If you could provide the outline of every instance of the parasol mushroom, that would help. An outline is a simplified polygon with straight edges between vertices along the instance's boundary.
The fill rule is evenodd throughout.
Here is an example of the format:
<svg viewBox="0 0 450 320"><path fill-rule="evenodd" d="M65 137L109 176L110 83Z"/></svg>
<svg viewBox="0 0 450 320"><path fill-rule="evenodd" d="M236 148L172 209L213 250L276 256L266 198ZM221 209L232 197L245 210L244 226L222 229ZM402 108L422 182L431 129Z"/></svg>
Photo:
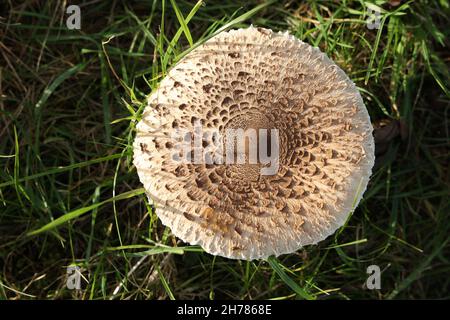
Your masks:
<svg viewBox="0 0 450 320"><path fill-rule="evenodd" d="M374 161L373 130L367 110L355 85L341 69L322 52L286 33L276 33L267 29L250 27L220 33L193 50L178 62L149 97L148 104L138 125L134 148L134 163L149 198L157 203L156 212L164 225L185 242L200 245L206 252L224 257L251 260L292 252L303 246L317 243L335 232L345 221L360 200L369 180ZM199 144L188 139L174 137L174 132L191 132L193 137L198 126L224 136L228 129L250 129L275 131L277 142L267 154L278 152L273 174L265 174L260 170L273 163L212 163L194 155L197 149L228 144L223 140L216 144L203 133ZM186 142L195 151L183 153L188 161L177 161L174 156ZM247 142L243 158L248 160L249 150L259 144ZM268 137L258 138L260 142Z"/></svg>

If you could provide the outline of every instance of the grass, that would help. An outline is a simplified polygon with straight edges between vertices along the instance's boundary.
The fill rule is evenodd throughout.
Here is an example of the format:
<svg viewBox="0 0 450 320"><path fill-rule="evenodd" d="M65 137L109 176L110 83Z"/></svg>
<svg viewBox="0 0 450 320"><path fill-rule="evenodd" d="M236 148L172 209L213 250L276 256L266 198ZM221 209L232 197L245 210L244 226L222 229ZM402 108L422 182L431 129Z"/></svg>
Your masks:
<svg viewBox="0 0 450 320"><path fill-rule="evenodd" d="M81 30L67 30L65 23L65 1L26 1L19 3L5 0L0 6L0 202L0 299L65 298L88 299L230 299L353 299L450 298L450 179L450 86L448 44L450 8L448 1L404 1L398 6L385 1L368 2L360 1L243 1L91 1L80 4L82 17ZM222 30L252 24L278 30L286 30L308 43L318 46L343 68L360 89L376 129L377 161L372 179L361 203L345 226L320 244L303 248L295 253L263 261L236 261L208 255L201 248L181 243L157 219L154 206L146 199L131 160L135 125L145 105L145 98L164 76L169 68L193 47ZM66 289L66 266L77 264L87 281L82 280L83 291ZM377 264L382 270L381 290L366 290L367 266ZM381 10L380 29L367 29L368 8Z"/></svg>

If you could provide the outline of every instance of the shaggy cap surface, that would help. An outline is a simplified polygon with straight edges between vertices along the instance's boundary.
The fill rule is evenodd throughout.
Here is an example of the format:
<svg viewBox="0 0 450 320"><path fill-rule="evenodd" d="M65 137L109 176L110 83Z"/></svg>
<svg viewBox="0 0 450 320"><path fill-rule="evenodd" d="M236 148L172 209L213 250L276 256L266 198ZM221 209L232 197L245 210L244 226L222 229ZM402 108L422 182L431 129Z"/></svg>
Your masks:
<svg viewBox="0 0 450 320"><path fill-rule="evenodd" d="M319 50L285 33L276 33L266 29L251 27L220 33L192 51L170 70L157 89L150 96L142 119L137 126L137 134L134 146L134 163L149 198L157 203L156 212L163 224L169 227L175 235L187 243L200 245L206 252L230 258L251 260L295 251L303 246L321 241L342 226L366 189L374 162L373 130L367 110L355 85L339 67ZM181 142L173 138L173 130L195 131L195 123L200 123L203 128L223 133L230 128L278 129L279 135L279 167L275 175L261 175L259 164L222 164L182 163L173 160L173 152ZM205 138L202 147L212 142Z"/></svg>

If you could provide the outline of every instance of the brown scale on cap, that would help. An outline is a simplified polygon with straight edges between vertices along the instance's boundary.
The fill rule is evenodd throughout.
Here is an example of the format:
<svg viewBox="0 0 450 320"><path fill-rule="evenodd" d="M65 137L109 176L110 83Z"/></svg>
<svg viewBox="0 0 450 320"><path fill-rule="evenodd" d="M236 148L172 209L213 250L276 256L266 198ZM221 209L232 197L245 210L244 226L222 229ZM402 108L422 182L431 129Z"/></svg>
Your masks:
<svg viewBox="0 0 450 320"><path fill-rule="evenodd" d="M374 149L370 119L359 93L345 73L320 51L285 33L275 33L267 29L251 27L220 33L192 51L170 70L167 76L150 96L141 121L138 125L134 149L134 164L149 197L161 203L156 212L164 224L170 227L174 234L188 243L201 245L207 252L231 258L254 259L292 252L305 245L317 243L331 234L343 224L367 186L374 160ZM275 175L260 175L261 164L206 164L180 163L172 160L173 149L178 145L171 135L177 128L193 131L195 122L200 122L204 128L214 129L223 135L227 129L279 129L279 168ZM209 144L203 140L203 148Z"/></svg>

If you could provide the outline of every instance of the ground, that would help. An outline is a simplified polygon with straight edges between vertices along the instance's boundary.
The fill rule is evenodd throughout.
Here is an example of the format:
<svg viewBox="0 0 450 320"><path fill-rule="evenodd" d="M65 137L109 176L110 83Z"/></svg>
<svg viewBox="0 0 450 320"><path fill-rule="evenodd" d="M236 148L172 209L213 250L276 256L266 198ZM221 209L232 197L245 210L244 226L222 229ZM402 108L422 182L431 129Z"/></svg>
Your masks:
<svg viewBox="0 0 450 320"><path fill-rule="evenodd" d="M0 259L0 299L65 298L88 299L158 299L162 298L289 299L303 298L322 299L450 298L450 199L450 90L448 37L450 10L448 1L304 1L179 1L80 1L81 29L68 29L67 1L9 1L0 3ZM358 86L375 127L377 161L373 176L362 201L345 226L323 242L268 261L240 261L211 256L198 247L182 243L162 225L144 194L131 160L135 127L145 105L145 98L156 86L167 70L192 46L222 29L244 27L251 24L290 33L327 53ZM80 291L66 286L67 266L78 266L82 275ZM366 284L370 264L381 268L381 289L370 290ZM377 19L372 19L377 11L381 12Z"/></svg>

